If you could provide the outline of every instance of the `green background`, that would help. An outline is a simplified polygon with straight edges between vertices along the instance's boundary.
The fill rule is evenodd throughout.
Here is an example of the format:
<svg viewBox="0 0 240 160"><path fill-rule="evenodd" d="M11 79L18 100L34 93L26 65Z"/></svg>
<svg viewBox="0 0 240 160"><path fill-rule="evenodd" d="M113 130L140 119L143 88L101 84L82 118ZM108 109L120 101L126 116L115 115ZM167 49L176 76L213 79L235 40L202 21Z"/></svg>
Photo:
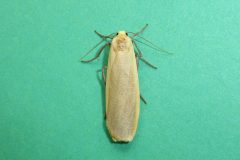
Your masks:
<svg viewBox="0 0 240 160"><path fill-rule="evenodd" d="M45 1L35 0L20 1L16 0L0 1L0 138L0 160L74 159L153 159L176 160L240 160L240 29L240 3L236 0L221 0L185 1L165 0L161 1L125 0L118 1L110 0L95 1L89 0L49 0ZM95 29L102 33L106 34L122 30L137 31L148 22L149 28L144 32L143 36L160 46L176 54L171 56L157 52L147 47L140 45L145 58L157 66L157 71L140 62L139 74L141 92L148 101L148 105L141 104L141 109L139 127L134 142L127 144L116 144L111 142L106 131L104 117L104 92L101 79L101 72L99 72L107 57L107 53L98 60L90 64L83 64L79 62L79 58L101 39L94 34ZM93 52L88 58L95 56Z"/></svg>

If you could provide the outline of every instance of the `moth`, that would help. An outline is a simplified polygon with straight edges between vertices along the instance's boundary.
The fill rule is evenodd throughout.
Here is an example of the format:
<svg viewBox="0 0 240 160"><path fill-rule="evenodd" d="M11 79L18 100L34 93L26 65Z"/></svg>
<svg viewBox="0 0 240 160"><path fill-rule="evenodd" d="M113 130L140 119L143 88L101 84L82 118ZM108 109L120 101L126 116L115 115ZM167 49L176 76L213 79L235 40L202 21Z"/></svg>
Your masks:
<svg viewBox="0 0 240 160"><path fill-rule="evenodd" d="M101 54L105 47L110 46L110 49L108 57L108 66L103 66L102 71L102 75L106 89L105 87L106 101L106 125L108 130L111 137L114 142L128 142L132 141L136 133L137 128L138 124L140 107L140 100L141 98L145 104L146 101L140 94L138 72L139 59L145 63L156 70L158 68L156 67L143 58L142 52L140 50L137 44L137 42L147 45L154 49L164 52L169 53L155 45L141 36L140 35L146 28L148 25L147 23L141 30L135 33L131 32L121 31L107 35L104 35L96 31L94 32L103 39L81 58L81 61L85 63L91 62L97 59ZM104 42L106 43L100 48L95 57L88 60L82 59L89 54L93 50L103 43ZM107 74L105 77L105 71L107 68Z"/></svg>

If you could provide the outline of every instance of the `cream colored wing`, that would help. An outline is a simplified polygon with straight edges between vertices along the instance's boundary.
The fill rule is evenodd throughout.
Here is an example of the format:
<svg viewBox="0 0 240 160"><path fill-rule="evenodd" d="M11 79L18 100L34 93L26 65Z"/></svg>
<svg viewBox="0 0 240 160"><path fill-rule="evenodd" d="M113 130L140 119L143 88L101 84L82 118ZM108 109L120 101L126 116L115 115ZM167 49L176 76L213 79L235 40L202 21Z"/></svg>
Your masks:
<svg viewBox="0 0 240 160"><path fill-rule="evenodd" d="M108 62L107 76L106 87L106 119L107 127L111 136L114 141L131 141L135 135L138 124L140 101L139 85L137 68L135 56L134 51L132 46L129 52L114 51L113 47L111 47Z"/></svg>

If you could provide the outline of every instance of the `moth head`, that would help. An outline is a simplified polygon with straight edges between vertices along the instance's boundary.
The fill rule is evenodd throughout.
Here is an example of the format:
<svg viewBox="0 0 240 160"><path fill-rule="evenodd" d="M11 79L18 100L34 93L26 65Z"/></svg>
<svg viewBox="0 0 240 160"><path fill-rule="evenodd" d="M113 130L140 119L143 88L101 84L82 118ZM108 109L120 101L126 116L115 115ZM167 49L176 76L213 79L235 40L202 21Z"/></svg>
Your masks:
<svg viewBox="0 0 240 160"><path fill-rule="evenodd" d="M116 35L112 41L112 45L114 49L114 50L119 51L128 51L132 46L132 42L130 36L129 38L127 32L123 31L119 31Z"/></svg>

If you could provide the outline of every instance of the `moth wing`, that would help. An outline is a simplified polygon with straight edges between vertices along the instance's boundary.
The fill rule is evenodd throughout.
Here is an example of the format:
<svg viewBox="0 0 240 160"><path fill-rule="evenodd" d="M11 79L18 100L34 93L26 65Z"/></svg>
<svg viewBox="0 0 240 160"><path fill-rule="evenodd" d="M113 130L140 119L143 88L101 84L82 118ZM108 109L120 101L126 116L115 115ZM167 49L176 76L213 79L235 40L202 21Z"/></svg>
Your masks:
<svg viewBox="0 0 240 160"><path fill-rule="evenodd" d="M107 74L106 89L106 116L107 126L110 133L113 139L117 141L131 141L135 135L138 124L140 99L139 86L138 75L136 61L134 52L133 47L129 53L118 53L114 51L112 47L111 47L109 55L108 64Z"/></svg>

